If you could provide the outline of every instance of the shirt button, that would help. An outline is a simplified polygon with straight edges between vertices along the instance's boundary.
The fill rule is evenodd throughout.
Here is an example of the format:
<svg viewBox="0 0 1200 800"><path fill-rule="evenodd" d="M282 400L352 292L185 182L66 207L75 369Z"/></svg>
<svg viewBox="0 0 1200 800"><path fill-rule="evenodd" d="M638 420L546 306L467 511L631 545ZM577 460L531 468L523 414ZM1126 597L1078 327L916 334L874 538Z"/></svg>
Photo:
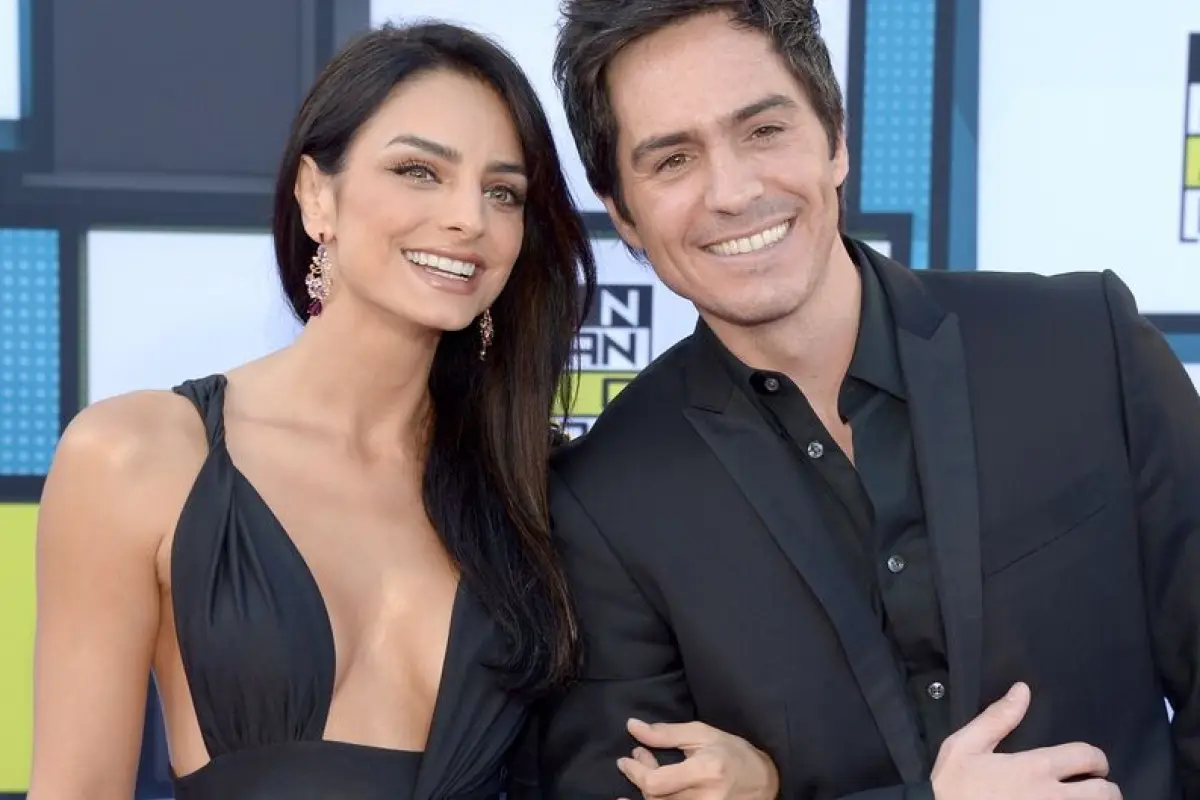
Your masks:
<svg viewBox="0 0 1200 800"><path fill-rule="evenodd" d="M945 695L946 689L943 683L934 681L927 688L927 692L930 697L935 700L941 700Z"/></svg>
<svg viewBox="0 0 1200 800"><path fill-rule="evenodd" d="M906 561L902 556L896 555L892 555L887 560L886 564L890 572L895 573L899 573L905 569L906 565Z"/></svg>
<svg viewBox="0 0 1200 800"><path fill-rule="evenodd" d="M778 391L780 387L780 382L777 377L769 376L764 379L763 384L765 390L769 393L774 393Z"/></svg>
<svg viewBox="0 0 1200 800"><path fill-rule="evenodd" d="M808 456L813 459L819 459L823 456L824 448L821 442L817 441L813 441L807 444L806 451Z"/></svg>

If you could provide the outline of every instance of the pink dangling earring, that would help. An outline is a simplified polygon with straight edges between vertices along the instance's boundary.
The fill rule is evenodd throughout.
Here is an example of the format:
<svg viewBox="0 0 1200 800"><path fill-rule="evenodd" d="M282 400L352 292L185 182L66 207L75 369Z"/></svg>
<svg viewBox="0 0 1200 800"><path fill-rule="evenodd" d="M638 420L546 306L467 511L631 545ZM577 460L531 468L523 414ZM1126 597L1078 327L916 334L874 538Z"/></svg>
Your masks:
<svg viewBox="0 0 1200 800"><path fill-rule="evenodd" d="M494 337L494 328L490 309L486 309L480 317L479 322L481 342L481 348L479 357L481 361L485 359L487 351Z"/></svg>
<svg viewBox="0 0 1200 800"><path fill-rule="evenodd" d="M317 316L321 313L329 293L330 283L330 270L331 264L327 248L324 242L324 234L321 234L321 240L312 259L308 274L305 281L310 301L307 311L310 318Z"/></svg>

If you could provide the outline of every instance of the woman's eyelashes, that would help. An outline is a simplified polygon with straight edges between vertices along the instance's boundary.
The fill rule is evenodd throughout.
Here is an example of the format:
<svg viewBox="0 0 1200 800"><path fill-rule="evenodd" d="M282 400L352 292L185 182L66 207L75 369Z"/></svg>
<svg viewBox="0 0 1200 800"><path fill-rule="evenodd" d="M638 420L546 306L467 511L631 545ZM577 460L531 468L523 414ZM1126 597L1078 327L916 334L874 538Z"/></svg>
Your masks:
<svg viewBox="0 0 1200 800"><path fill-rule="evenodd" d="M427 163L413 160L400 163L390 168L392 172L420 184L436 184L441 183L441 179L433 166ZM506 206L519 207L523 206L525 202L525 193L521 190L508 184L497 184L485 187L484 193L488 196Z"/></svg>

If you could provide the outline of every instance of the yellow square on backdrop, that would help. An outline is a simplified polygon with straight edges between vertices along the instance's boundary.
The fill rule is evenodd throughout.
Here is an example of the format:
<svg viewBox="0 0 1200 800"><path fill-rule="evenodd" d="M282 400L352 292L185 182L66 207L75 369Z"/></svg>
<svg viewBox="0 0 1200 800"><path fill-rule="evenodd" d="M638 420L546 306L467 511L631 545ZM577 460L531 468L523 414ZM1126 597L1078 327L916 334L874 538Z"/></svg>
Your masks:
<svg viewBox="0 0 1200 800"><path fill-rule="evenodd" d="M28 790L32 737L32 669L35 610L34 564L37 506L32 504L0 504L0 793L22 793Z"/></svg>
<svg viewBox="0 0 1200 800"><path fill-rule="evenodd" d="M586 370L579 372L572 378L575 382L573 396L574 404L571 410L572 416L596 417L637 374L633 371L594 371ZM554 414L561 415L563 410L556 406Z"/></svg>
<svg viewBox="0 0 1200 800"><path fill-rule="evenodd" d="M1200 188L1200 135L1188 137L1186 141L1185 166L1185 187L1190 188Z"/></svg>

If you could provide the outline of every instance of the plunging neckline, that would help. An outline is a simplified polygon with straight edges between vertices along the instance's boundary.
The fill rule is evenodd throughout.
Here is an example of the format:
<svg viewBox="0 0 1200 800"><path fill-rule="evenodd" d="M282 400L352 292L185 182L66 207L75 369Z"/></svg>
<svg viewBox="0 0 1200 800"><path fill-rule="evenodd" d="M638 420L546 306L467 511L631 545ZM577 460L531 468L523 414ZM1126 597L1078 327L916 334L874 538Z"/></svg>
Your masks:
<svg viewBox="0 0 1200 800"><path fill-rule="evenodd" d="M425 753L430 749L445 693L445 677L454 648L460 605L463 594L463 583L461 577L457 580L452 603L445 650L435 693L433 711L430 718L425 746L420 750L383 747L327 738L326 731L337 684L339 659L330 613L324 596L308 561L276 513L257 488L235 463L222 435L221 450L237 481L264 510L290 553L301 567L300 571L318 603L321 610L322 625L319 634L326 642L326 651L332 659L331 683L328 687L328 702L324 704L320 741L405 753Z"/></svg>
<svg viewBox="0 0 1200 800"><path fill-rule="evenodd" d="M220 412L220 436L209 453L210 458L216 456L219 449L235 480L251 495L251 499L262 508L287 550L300 566L300 572L317 601L322 621L319 634L325 641L325 651L332 659L328 700L324 705L318 741L335 741L339 744L357 746L402 753L425 753L429 751L442 706L445 702L445 678L455 646L455 635L463 593L462 576L456 580L454 599L450 604L450 619L442 665L438 673L438 686L433 695L433 710L425 739L425 746L418 750L384 747L326 738L337 683L338 667L337 640L334 635L334 623L316 574L275 510L246 474L241 471L229 450L226 422L226 404L228 400L229 376L223 373L218 376L221 394L216 404Z"/></svg>
<svg viewBox="0 0 1200 800"><path fill-rule="evenodd" d="M411 800L451 797L493 800L503 780L503 765L525 722L528 706L503 686L494 670L503 660L501 639L489 612L461 574L455 587L443 656L423 749L402 750L325 738L340 664L330 609L306 557L255 485L238 469L226 447L223 419L224 377L219 374L175 387L202 412L210 450L181 513L172 547L173 600L180 653L209 762L173 781L192 800L225 797L230 786L287 788L290 792L326 789L359 779L364 790L380 790Z"/></svg>

